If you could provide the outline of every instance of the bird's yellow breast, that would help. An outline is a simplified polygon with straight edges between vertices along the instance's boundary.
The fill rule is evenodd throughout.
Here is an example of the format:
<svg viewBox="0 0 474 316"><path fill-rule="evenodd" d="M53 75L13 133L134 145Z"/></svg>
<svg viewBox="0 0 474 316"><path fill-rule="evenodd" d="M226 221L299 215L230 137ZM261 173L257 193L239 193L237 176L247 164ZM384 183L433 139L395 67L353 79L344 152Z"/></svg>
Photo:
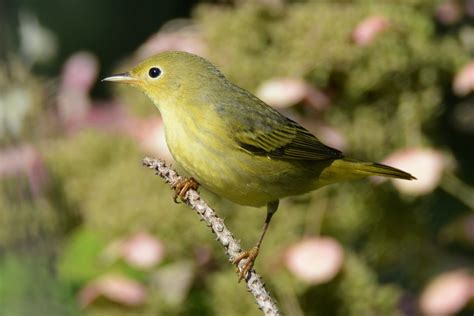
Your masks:
<svg viewBox="0 0 474 316"><path fill-rule="evenodd" d="M186 111L196 111L191 115L179 115L179 111L184 110L175 106L160 110L164 120L166 140L170 151L177 162L194 178L202 185L211 191L234 202L244 205L261 206L286 196L304 193L314 189L315 174L321 172L314 166L306 166L300 162L292 162L271 159L264 156L257 156L243 150L232 140L232 132L229 127L224 125L216 112L204 109L198 111L192 108L187 108ZM300 168L295 168L294 163L300 164Z"/></svg>

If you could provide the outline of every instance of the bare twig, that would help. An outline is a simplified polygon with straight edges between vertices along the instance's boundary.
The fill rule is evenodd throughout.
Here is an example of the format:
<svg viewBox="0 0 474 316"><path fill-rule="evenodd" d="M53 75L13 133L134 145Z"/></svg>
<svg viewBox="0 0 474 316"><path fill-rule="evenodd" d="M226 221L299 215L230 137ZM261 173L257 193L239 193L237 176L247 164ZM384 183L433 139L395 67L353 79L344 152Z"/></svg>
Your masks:
<svg viewBox="0 0 474 316"><path fill-rule="evenodd" d="M202 200L198 192L191 189L185 195L183 202L190 206L211 229L216 234L218 242L223 246L230 262L241 253L241 247L239 241L235 239L233 235L226 227L222 219L218 217L213 209L208 206L206 202ZM254 297L259 308L263 311L264 315L281 315L281 314L274 300L270 295L260 277L252 268L246 279L247 288ZM174 185L182 178L163 161L146 157L143 160L143 165L151 169L155 170L157 175L161 176L169 184ZM243 265L245 261L240 264Z"/></svg>

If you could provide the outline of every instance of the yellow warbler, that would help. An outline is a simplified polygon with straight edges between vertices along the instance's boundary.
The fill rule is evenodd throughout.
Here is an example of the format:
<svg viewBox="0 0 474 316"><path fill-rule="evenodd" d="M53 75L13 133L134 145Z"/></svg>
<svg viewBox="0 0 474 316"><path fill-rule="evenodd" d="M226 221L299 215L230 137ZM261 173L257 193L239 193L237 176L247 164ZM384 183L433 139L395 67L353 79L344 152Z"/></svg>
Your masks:
<svg viewBox="0 0 474 316"><path fill-rule="evenodd" d="M344 158L342 153L321 143L316 137L299 124L284 116L247 91L229 82L215 66L201 57L183 52L165 52L146 59L128 72L108 77L103 80L130 84L144 92L153 102L161 112L168 146L174 158L197 182L213 192L236 203L258 207L267 204L267 215L261 235L255 247L239 255L234 261L237 265L242 259L247 259L241 272L240 279L244 277L251 268L257 256L264 235L281 198L308 192L328 184L375 175L411 180L416 178L406 172L384 165ZM189 181L179 186L181 196L193 183Z"/></svg>

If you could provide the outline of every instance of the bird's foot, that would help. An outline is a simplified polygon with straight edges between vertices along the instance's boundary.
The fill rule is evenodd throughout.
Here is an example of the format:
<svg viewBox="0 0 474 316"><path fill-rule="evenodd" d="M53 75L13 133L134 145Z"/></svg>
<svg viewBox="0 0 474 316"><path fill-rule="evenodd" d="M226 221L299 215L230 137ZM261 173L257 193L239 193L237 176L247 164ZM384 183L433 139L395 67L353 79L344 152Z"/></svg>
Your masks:
<svg viewBox="0 0 474 316"><path fill-rule="evenodd" d="M259 248L258 247L254 247L248 251L244 251L240 254L236 258L232 260L232 263L237 265L237 271L239 274L239 278L238 282L245 278L248 273L252 268L257 257L259 252ZM239 270L239 264L241 260L246 260L246 261L241 270Z"/></svg>
<svg viewBox="0 0 474 316"><path fill-rule="evenodd" d="M199 186L199 184L195 179L191 177L192 178L181 178L172 186L175 191L175 194L173 199L175 203L179 203L178 199L179 197L182 201L183 200L186 194L190 189L197 190Z"/></svg>

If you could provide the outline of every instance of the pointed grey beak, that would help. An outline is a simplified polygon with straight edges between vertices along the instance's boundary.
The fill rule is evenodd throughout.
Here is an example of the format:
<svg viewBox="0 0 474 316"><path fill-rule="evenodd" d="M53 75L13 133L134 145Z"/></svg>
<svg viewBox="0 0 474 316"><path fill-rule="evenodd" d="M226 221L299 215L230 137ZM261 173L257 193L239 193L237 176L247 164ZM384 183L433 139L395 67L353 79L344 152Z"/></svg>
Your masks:
<svg viewBox="0 0 474 316"><path fill-rule="evenodd" d="M137 81L136 79L131 76L130 75L128 72L124 72L126 73L122 73L110 76L105 78L101 80L102 82L107 81L123 83L132 83Z"/></svg>

